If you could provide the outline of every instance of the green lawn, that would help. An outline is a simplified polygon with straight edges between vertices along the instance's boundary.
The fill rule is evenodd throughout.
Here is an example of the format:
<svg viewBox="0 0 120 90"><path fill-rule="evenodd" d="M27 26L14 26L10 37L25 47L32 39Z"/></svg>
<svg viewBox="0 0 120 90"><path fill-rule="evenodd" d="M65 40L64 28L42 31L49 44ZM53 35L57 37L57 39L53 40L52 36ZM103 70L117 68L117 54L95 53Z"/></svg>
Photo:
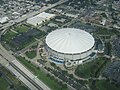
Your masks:
<svg viewBox="0 0 120 90"><path fill-rule="evenodd" d="M30 28L24 25L20 25L18 26L17 26L14 30L18 32L18 33L22 33L28 31Z"/></svg>
<svg viewBox="0 0 120 90"><path fill-rule="evenodd" d="M22 57L17 57L19 61L23 64L37 76L39 76L37 77L41 80L53 90L69 90L67 89L60 89L63 87L59 85L56 81L57 80L54 80L47 76L44 72L39 69L38 70L36 66L35 66L31 63L30 63Z"/></svg>
<svg viewBox="0 0 120 90"><path fill-rule="evenodd" d="M116 85L115 84L111 84L110 81L100 80L101 81L96 81L96 86L97 90L120 90L120 87L116 87Z"/></svg>
<svg viewBox="0 0 120 90"><path fill-rule="evenodd" d="M9 30L9 31L6 32L5 35L2 36L3 40L8 42L17 35L17 34Z"/></svg>
<svg viewBox="0 0 120 90"><path fill-rule="evenodd" d="M28 51L25 53L27 57L31 59L35 58L37 53L36 52L35 50L31 50L33 51Z"/></svg>
<svg viewBox="0 0 120 90"><path fill-rule="evenodd" d="M7 90L7 89L9 85L9 84L4 78L0 77L0 90Z"/></svg>
<svg viewBox="0 0 120 90"><path fill-rule="evenodd" d="M102 65L105 60L104 58L100 57L99 58L95 58L97 59L90 62L80 65L76 68L75 73L77 76L85 78L94 77L96 71L96 69L97 71L100 66L101 65Z"/></svg>

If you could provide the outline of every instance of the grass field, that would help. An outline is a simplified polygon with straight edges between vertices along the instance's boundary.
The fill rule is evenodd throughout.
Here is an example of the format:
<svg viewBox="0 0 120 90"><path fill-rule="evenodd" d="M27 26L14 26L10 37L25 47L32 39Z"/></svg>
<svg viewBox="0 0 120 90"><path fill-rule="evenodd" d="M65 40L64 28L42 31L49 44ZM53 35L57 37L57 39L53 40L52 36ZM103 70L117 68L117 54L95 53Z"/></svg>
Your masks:
<svg viewBox="0 0 120 90"><path fill-rule="evenodd" d="M29 58L32 59L36 57L36 53L37 54L35 50L31 50L33 51L28 51L24 54Z"/></svg>
<svg viewBox="0 0 120 90"><path fill-rule="evenodd" d="M24 25L20 25L18 26L13 30L16 31L19 33L22 33L28 31L30 28Z"/></svg>
<svg viewBox="0 0 120 90"><path fill-rule="evenodd" d="M53 90L69 90L67 89L62 88L62 86L61 86L54 80L47 76L44 72L39 69L38 70L36 66L35 66L31 63L30 63L22 57L17 57L19 61L23 64L37 76L39 76L37 77L41 80Z"/></svg>
<svg viewBox="0 0 120 90"><path fill-rule="evenodd" d="M82 65L79 65L75 71L75 74L80 77L85 78L95 77L94 76L96 71L96 69L97 71L101 64L102 65L104 63L105 59L102 57L98 57L100 58L95 58L97 59L90 62L86 63Z"/></svg>
<svg viewBox="0 0 120 90"><path fill-rule="evenodd" d="M2 36L3 40L8 42L17 35L17 34L9 30L9 31L6 32L5 35Z"/></svg>

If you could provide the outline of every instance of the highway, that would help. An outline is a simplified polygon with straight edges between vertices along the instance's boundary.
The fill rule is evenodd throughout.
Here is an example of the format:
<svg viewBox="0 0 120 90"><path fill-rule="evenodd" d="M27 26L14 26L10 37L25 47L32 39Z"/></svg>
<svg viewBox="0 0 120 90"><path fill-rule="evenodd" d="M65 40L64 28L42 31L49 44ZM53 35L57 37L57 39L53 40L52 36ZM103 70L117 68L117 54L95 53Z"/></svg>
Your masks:
<svg viewBox="0 0 120 90"><path fill-rule="evenodd" d="M8 65L10 64L6 65L6 67L10 72L11 70L11 74L12 72L14 76L19 80L23 82L25 83L22 83L30 89L28 90L39 90L32 84L23 76L15 69L10 65Z"/></svg>
<svg viewBox="0 0 120 90"><path fill-rule="evenodd" d="M14 64L15 63L10 62L9 64L15 69L24 77L33 85L39 90L45 90L41 88L40 85L39 85L27 75Z"/></svg>

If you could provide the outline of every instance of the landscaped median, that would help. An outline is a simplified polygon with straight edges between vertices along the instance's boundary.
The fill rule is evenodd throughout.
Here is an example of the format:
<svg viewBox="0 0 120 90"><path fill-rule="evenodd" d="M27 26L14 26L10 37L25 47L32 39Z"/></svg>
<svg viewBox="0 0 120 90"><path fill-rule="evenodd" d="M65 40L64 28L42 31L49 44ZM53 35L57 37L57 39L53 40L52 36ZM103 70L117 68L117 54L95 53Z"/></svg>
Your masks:
<svg viewBox="0 0 120 90"><path fill-rule="evenodd" d="M68 89L63 87L63 86L59 84L58 80L57 80L54 78L49 77L49 75L48 75L44 72L28 61L23 57L19 57L21 56L17 57L18 60L30 70L42 81L44 82L42 83L44 83L53 90L68 90Z"/></svg>

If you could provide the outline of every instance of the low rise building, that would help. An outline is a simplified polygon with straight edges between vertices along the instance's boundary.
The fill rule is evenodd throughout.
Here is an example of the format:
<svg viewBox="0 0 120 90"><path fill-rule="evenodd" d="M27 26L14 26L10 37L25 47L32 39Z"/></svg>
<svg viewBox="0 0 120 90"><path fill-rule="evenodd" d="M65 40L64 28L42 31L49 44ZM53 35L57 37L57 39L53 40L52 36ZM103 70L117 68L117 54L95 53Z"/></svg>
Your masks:
<svg viewBox="0 0 120 90"><path fill-rule="evenodd" d="M56 14L45 13L47 12L43 12L33 17L29 18L28 17L27 23L35 26L39 25L47 20L48 20L54 17L55 15Z"/></svg>

